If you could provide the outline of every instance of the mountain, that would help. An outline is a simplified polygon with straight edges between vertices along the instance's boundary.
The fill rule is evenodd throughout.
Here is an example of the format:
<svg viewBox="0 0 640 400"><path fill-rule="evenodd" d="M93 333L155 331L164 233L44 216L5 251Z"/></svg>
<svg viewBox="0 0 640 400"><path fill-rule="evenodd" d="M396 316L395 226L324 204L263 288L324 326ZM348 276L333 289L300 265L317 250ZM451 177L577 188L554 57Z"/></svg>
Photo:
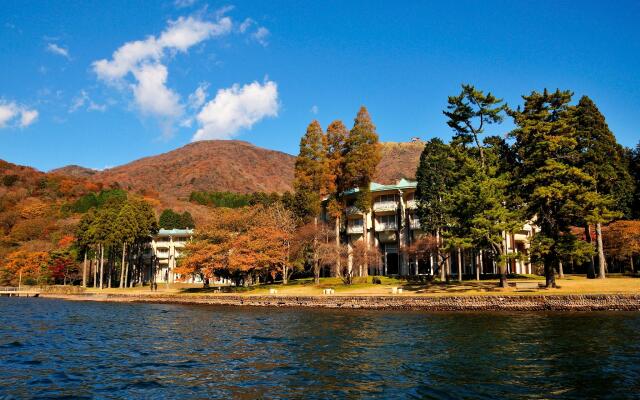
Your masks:
<svg viewBox="0 0 640 400"><path fill-rule="evenodd" d="M292 191L295 157L286 153L261 148L247 142L235 140L212 140L196 142L166 153L140 159L124 165L102 171L97 171L77 166L67 166L51 171L53 173L83 178L108 185L116 183L124 189L147 193L157 193L161 199L185 199L194 191L227 191L240 193L263 192L277 192ZM415 172L424 143L417 141L405 143L386 142L382 144L382 159L379 165L375 181L388 184L403 178L415 179Z"/></svg>
<svg viewBox="0 0 640 400"><path fill-rule="evenodd" d="M374 181L384 184L396 183L399 179L404 178L411 180L415 180L415 174L419 161L421 153L425 145L422 141L417 140L410 142L386 142L382 143L382 158L378 166L376 176Z"/></svg>
<svg viewBox="0 0 640 400"><path fill-rule="evenodd" d="M247 142L234 140L213 140L192 143L167 153L140 159L127 164L106 170L96 174L94 178L106 183L116 182L125 189L150 190L180 198L187 198L192 191L228 191L242 193L248 193L256 191L267 192L284 192L292 188L294 157L284 153L257 147Z"/></svg>
<svg viewBox="0 0 640 400"><path fill-rule="evenodd" d="M79 178L88 178L94 175L99 172L93 169L87 168L81 166L75 165L70 165L52 170L49 173L62 175Z"/></svg>

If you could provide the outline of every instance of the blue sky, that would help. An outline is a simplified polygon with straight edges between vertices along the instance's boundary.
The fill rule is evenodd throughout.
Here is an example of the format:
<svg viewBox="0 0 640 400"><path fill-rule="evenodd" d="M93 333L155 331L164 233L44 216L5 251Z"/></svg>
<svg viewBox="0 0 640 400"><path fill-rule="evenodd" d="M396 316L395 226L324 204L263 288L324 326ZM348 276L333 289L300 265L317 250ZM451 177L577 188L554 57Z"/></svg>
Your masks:
<svg viewBox="0 0 640 400"><path fill-rule="evenodd" d="M0 158L46 170L71 163L96 168L116 166L141 157L169 151L197 139L235 138L293 154L308 123L316 117L324 127L333 119L342 119L349 127L360 105L367 105L383 141L408 141L412 136L449 138L451 133L442 114L448 95L458 94L460 83L469 83L504 98L512 106L522 103L520 95L545 88L572 89L576 97L589 94L604 114L621 144L633 147L640 139L637 121L640 104L640 2L519 2L459 1L455 2L259 1L208 2L204 0L32 2L4 0L0 18ZM511 126L506 122L496 132L507 132Z"/></svg>

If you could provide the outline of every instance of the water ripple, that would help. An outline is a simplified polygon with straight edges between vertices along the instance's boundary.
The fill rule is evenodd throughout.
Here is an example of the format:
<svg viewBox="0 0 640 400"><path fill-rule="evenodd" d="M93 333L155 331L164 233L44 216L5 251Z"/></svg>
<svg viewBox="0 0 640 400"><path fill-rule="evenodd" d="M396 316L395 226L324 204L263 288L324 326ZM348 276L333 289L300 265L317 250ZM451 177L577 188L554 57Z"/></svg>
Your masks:
<svg viewBox="0 0 640 400"><path fill-rule="evenodd" d="M45 299L1 298L0 307L0 399L19 398L231 398L244 399L267 398L343 399L358 398L472 399L519 398L533 399L640 398L640 313L572 313L536 314L386 312L355 310L309 310L137 304L81 303Z"/></svg>

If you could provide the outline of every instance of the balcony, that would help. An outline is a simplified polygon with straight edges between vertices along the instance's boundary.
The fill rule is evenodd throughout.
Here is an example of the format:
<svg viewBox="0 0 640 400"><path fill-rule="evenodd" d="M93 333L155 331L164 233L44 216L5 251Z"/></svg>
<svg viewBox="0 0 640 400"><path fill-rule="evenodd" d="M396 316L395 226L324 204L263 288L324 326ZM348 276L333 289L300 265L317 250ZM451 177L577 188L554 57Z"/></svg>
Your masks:
<svg viewBox="0 0 640 400"><path fill-rule="evenodd" d="M420 221L417 219L410 219L409 225L410 223L410 229L414 230L418 230L421 229Z"/></svg>
<svg viewBox="0 0 640 400"><path fill-rule="evenodd" d="M411 199L406 202L406 208L410 210L414 210L417 209L417 203L415 199Z"/></svg>
<svg viewBox="0 0 640 400"><path fill-rule="evenodd" d="M346 208L346 212L347 216L359 215L363 215L363 211L358 208L359 207L354 206L350 206Z"/></svg>
<svg viewBox="0 0 640 400"><path fill-rule="evenodd" d="M375 202L373 206L373 210L377 212L392 211L396 211L398 207L398 203L394 201L383 201L379 202Z"/></svg>
<svg viewBox="0 0 640 400"><path fill-rule="evenodd" d="M348 226L347 227L347 234L362 234L363 232L363 226L361 225L350 225Z"/></svg>
<svg viewBox="0 0 640 400"><path fill-rule="evenodd" d="M376 222L375 228L376 232L389 231L393 231L397 230L397 224L395 223L384 223Z"/></svg>

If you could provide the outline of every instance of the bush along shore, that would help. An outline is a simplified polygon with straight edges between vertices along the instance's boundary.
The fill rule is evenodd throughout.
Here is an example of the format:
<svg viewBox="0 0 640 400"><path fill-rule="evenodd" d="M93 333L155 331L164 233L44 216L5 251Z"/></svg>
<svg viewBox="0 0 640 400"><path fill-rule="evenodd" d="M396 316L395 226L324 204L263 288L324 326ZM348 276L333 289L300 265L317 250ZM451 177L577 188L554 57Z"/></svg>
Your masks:
<svg viewBox="0 0 640 400"><path fill-rule="evenodd" d="M235 306L278 307L306 307L340 309L395 310L456 311L611 311L615 310L626 311L640 311L640 294L531 295L502 296L498 295L468 296L441 296L437 297L421 296L302 296L280 295L210 295L192 296L180 294L141 294L97 294L93 293L77 294L43 293L41 297L81 301L128 302L187 304L195 304Z"/></svg>

